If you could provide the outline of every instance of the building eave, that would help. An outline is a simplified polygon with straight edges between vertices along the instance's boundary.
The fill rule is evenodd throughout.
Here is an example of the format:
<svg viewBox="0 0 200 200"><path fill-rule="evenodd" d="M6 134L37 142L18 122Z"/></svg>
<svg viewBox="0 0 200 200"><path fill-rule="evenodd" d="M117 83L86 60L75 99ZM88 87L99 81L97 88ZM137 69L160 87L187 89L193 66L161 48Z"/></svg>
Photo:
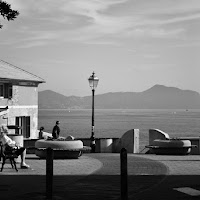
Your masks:
<svg viewBox="0 0 200 200"><path fill-rule="evenodd" d="M0 60L0 80L5 80L22 81L26 81L38 83L45 83L44 79L29 72L16 66L2 60Z"/></svg>

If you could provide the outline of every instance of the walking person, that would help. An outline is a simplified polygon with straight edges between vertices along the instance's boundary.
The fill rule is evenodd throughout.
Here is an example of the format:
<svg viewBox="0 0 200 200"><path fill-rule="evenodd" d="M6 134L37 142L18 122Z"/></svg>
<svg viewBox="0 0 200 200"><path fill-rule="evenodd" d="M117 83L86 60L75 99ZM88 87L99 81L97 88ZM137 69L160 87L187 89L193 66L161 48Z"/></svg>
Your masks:
<svg viewBox="0 0 200 200"><path fill-rule="evenodd" d="M55 139L59 138L60 131L60 127L59 126L60 122L58 121L56 121L56 123L54 127L53 126L52 135L53 139Z"/></svg>

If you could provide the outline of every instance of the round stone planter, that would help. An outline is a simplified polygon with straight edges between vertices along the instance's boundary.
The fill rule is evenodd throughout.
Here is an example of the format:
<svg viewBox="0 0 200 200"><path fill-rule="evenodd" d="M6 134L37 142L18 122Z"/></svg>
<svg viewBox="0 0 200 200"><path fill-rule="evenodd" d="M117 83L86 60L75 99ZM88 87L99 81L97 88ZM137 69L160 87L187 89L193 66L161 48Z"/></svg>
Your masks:
<svg viewBox="0 0 200 200"><path fill-rule="evenodd" d="M83 142L80 140L62 141L43 140L39 140L35 142L35 149L36 147L35 153L38 157L42 158L46 158L46 149L49 147L53 149L54 151L54 159L71 159L80 157L82 153L83 146Z"/></svg>
<svg viewBox="0 0 200 200"><path fill-rule="evenodd" d="M186 155L190 154L192 146L190 140L184 140L174 139L166 140L162 140L156 139L158 140L154 140L151 146L152 152L158 155Z"/></svg>
<svg viewBox="0 0 200 200"><path fill-rule="evenodd" d="M54 149L54 159L76 159L80 157L82 153L81 154L81 150L66 150ZM46 149L42 148L38 148L40 149L36 149L35 152L36 155L41 158L46 158Z"/></svg>

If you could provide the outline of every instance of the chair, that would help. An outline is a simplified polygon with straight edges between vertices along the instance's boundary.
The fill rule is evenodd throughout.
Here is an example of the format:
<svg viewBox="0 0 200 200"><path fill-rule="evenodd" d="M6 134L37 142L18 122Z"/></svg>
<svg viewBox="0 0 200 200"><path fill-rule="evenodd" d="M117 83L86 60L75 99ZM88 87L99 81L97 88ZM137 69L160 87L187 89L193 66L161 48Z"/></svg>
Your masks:
<svg viewBox="0 0 200 200"><path fill-rule="evenodd" d="M16 168L15 169L18 173L18 170L16 164L15 158L18 158L18 155L14 152L16 152L16 150L11 148L9 149L5 147L5 145L0 144L1 150L0 154L0 158L4 159L2 161L1 171L2 173L3 169L6 159L9 159L11 164L12 168Z"/></svg>

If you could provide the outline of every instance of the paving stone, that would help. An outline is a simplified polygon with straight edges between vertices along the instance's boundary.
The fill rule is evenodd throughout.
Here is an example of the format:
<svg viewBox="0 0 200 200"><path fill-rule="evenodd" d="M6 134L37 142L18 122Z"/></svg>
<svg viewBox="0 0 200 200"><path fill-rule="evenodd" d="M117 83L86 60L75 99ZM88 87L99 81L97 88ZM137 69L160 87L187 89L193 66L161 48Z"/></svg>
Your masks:
<svg viewBox="0 0 200 200"><path fill-rule="evenodd" d="M80 199L86 200L95 199L120 199L120 155L112 153L99 153L95 154L84 154L78 159L54 160L53 194L53 199L69 199L67 200ZM197 175L200 176L200 157L195 155L183 156L161 156L145 154L128 154L128 189L129 199L145 199L147 195L159 188L162 192L167 193L165 199L169 198L171 200L167 191L170 191L175 195L182 198L183 194L179 194L178 191L171 191L173 189L169 186L180 187L187 187L192 184L196 190L200 189L199 185L197 183ZM12 169L10 164L6 164L4 170L0 174L0 200L9 199L21 200L30 199L46 199L46 160L40 159L34 155L29 154L26 159L27 163L31 165L31 169L19 169L19 173Z"/></svg>

